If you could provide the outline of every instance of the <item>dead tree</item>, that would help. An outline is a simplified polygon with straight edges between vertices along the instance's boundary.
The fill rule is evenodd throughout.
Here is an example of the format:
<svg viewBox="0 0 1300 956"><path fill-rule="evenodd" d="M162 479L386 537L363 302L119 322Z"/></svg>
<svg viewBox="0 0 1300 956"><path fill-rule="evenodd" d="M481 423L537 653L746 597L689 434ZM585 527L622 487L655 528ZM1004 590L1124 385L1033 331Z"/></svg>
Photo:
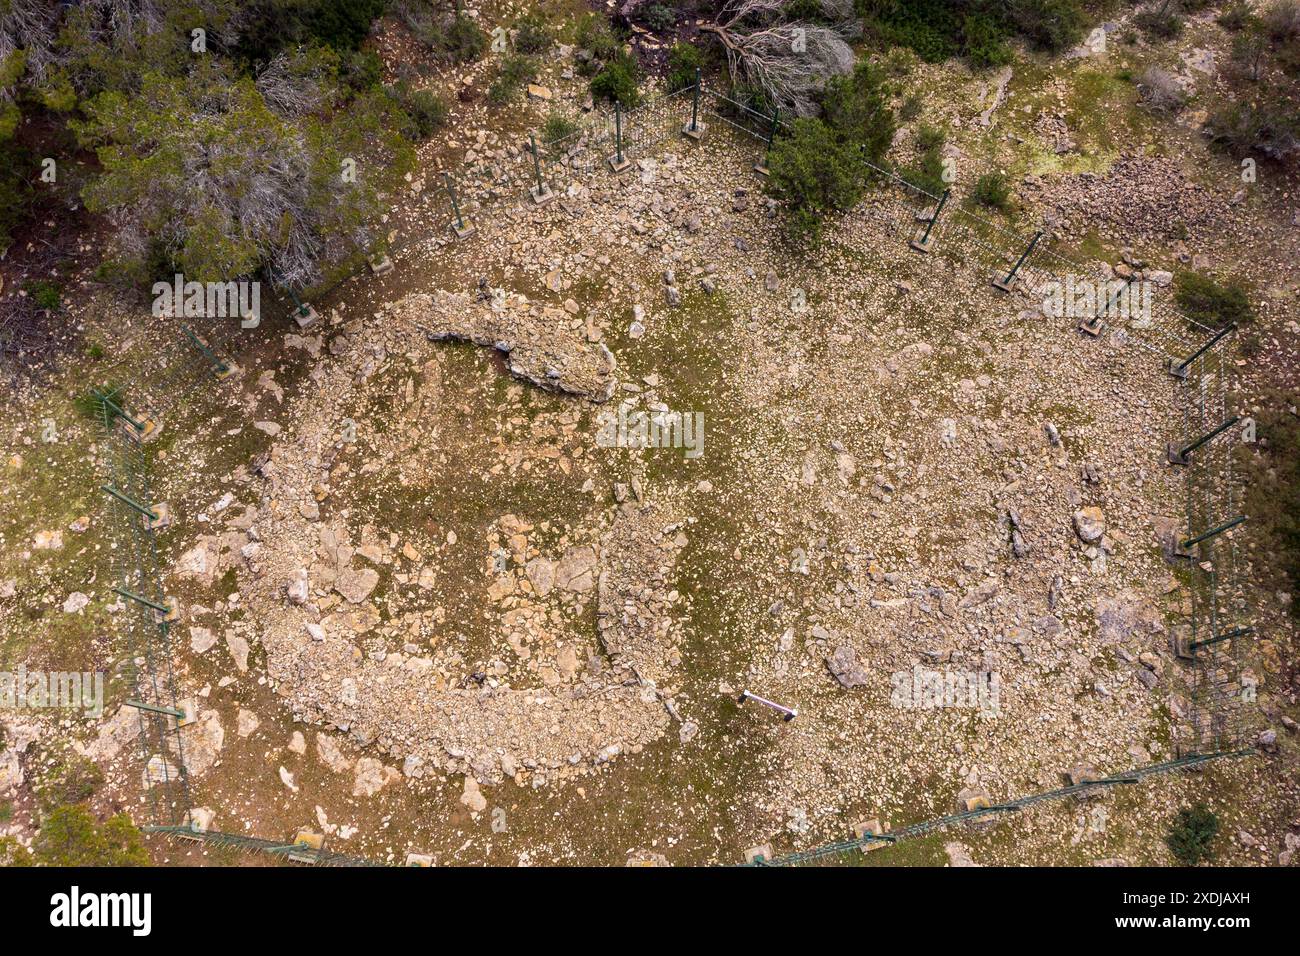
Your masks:
<svg viewBox="0 0 1300 956"><path fill-rule="evenodd" d="M847 41L857 33L861 25L854 19L852 0L820 0L825 24L786 20L790 0L728 0L714 22L701 25L700 30L716 36L726 52L729 72L733 83L743 83L760 88L781 111L807 117L817 113L817 96L830 77L851 73L856 59Z"/></svg>

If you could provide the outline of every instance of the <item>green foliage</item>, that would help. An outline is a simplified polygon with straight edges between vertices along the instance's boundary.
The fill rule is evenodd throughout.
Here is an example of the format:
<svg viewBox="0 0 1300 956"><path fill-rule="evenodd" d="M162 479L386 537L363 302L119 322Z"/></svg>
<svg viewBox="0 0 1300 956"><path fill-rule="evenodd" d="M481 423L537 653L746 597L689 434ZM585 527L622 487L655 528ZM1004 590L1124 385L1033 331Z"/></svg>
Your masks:
<svg viewBox="0 0 1300 956"><path fill-rule="evenodd" d="M408 121L402 125L402 133L410 141L417 142L426 140L447 124L450 114L450 108L445 99L433 91L425 89L413 89L406 83L400 82L389 89L389 93L397 101Z"/></svg>
<svg viewBox="0 0 1300 956"><path fill-rule="evenodd" d="M413 153L398 133L405 118L394 102L379 88L352 97L349 110L324 116L284 117L271 110L251 78L235 78L218 63L205 63L182 79L146 74L139 97L106 91L85 104L86 119L72 124L83 145L95 147L103 172L82 194L91 212L116 212L135 235L150 237L150 243L126 243L112 268L124 279L151 280L150 266L168 263L198 281L222 280L255 274L267 263L296 284L308 284L319 275L319 265L307 254L330 236L351 236L380 209L379 195L411 167ZM194 165L195 156L210 157L201 168Z"/></svg>
<svg viewBox="0 0 1300 956"><path fill-rule="evenodd" d="M82 805L59 806L46 815L34 840L31 855L34 862L43 866L149 866L150 862L139 831L125 814L116 815L101 823Z"/></svg>
<svg viewBox="0 0 1300 956"><path fill-rule="evenodd" d="M1011 191L1008 177L1002 172L994 171L982 175L977 181L971 192L971 198L977 203L990 208L1005 211L1010 208L1010 199Z"/></svg>
<svg viewBox="0 0 1300 956"><path fill-rule="evenodd" d="M1216 22L1225 29L1231 31L1239 31L1245 28L1252 20L1252 12L1248 0L1232 0L1223 6L1216 17Z"/></svg>
<svg viewBox="0 0 1300 956"><path fill-rule="evenodd" d="M612 102L617 102L626 108L634 107L639 101L638 81L639 71L635 58L629 54L620 52L618 56L606 63L603 67L591 80L590 88L594 97Z"/></svg>
<svg viewBox="0 0 1300 956"><path fill-rule="evenodd" d="M647 28L654 32L659 33L669 30L675 25L677 18L677 12L673 7L658 3L651 3L640 12L640 18Z"/></svg>
<svg viewBox="0 0 1300 956"><path fill-rule="evenodd" d="M864 60L858 64L851 75L832 78L826 85L822 100L823 118L839 140L846 144L860 149L867 160L877 165L882 163L896 133L896 121L890 102L892 90L881 69Z"/></svg>
<svg viewBox="0 0 1300 956"><path fill-rule="evenodd" d="M943 177L944 171L942 152L946 139L944 132L938 127L926 125L917 129L916 134L917 157L912 164L900 170L900 176L910 184L933 195L939 195L949 186Z"/></svg>
<svg viewBox="0 0 1300 956"><path fill-rule="evenodd" d="M23 287L38 308L50 311L56 311L62 307L62 291L61 286L48 280L34 280L24 283Z"/></svg>
<svg viewBox="0 0 1300 956"><path fill-rule="evenodd" d="M1181 14L1181 6L1179 0L1154 0L1138 11L1133 18L1133 22L1144 32L1150 36L1160 39L1170 39L1181 33L1184 25L1184 19Z"/></svg>
<svg viewBox="0 0 1300 956"><path fill-rule="evenodd" d="M351 89L358 92L374 89L381 80L383 69L383 62L375 52L366 50L352 52L343 62L341 76L343 82Z"/></svg>
<svg viewBox="0 0 1300 956"><path fill-rule="evenodd" d="M985 14L976 13L965 16L962 22L962 45L966 56L973 67L982 68L1002 66L1011 61L1012 55L1011 48L1007 42L1005 29L991 17Z"/></svg>
<svg viewBox="0 0 1300 956"><path fill-rule="evenodd" d="M84 802L92 797L104 781L103 773L97 765L89 759L72 753L67 753L59 757L48 769L41 773L34 783L33 790L42 809L47 811L62 806Z"/></svg>
<svg viewBox="0 0 1300 956"><path fill-rule="evenodd" d="M793 123L789 134L776 139L768 159L768 190L785 205L787 213L787 231L792 239L802 242L817 242L820 237L823 220L829 213L849 210L861 197L868 173L859 148L848 142L827 124L818 119L798 119Z"/></svg>
<svg viewBox="0 0 1300 956"><path fill-rule="evenodd" d="M865 18L869 31L887 46L909 48L927 62L940 62L951 57L964 56L976 67L999 66L1009 62L1011 54L1008 42L1013 36L1021 36L1037 47L1053 52L1058 52L1077 42L1088 19L1079 0L858 0L858 10Z"/></svg>
<svg viewBox="0 0 1300 956"><path fill-rule="evenodd" d="M0 838L0 867L24 867L32 865L31 853L13 837L4 836Z"/></svg>
<svg viewBox="0 0 1300 956"><path fill-rule="evenodd" d="M578 130L578 124L571 119L561 114L552 112L548 116L542 128L542 135L543 143L549 147L567 139L575 134Z"/></svg>
<svg viewBox="0 0 1300 956"><path fill-rule="evenodd" d="M545 21L540 14L531 13L515 21L515 49L519 52L525 54L540 54L549 49L553 43L553 38Z"/></svg>
<svg viewBox="0 0 1300 956"><path fill-rule="evenodd" d="M909 93L900 106L898 114L900 121L905 122L909 122L919 117L923 111L924 103L924 98L918 93Z"/></svg>
<svg viewBox="0 0 1300 956"><path fill-rule="evenodd" d="M1209 275L1192 272L1182 272L1176 277L1174 285L1176 302L1181 311L1189 318L1209 327L1217 328L1233 324L1241 326L1250 324L1255 319L1248 288L1238 282L1232 281L1219 282Z"/></svg>
<svg viewBox="0 0 1300 956"><path fill-rule="evenodd" d="M31 188L21 171L25 167L29 167L32 160L28 153L11 143L0 142L0 251L4 250L9 244L13 231L25 215L32 193Z"/></svg>
<svg viewBox="0 0 1300 956"><path fill-rule="evenodd" d="M608 63L623 55L623 46L613 32L607 20L602 16L588 13L578 20L575 32L576 57L581 74L590 77L595 75Z"/></svg>
<svg viewBox="0 0 1300 956"><path fill-rule="evenodd" d="M498 106L506 104L517 98L524 86L537 76L540 66L535 58L519 54L511 54L502 59L496 78L490 86L487 93L489 101Z"/></svg>
<svg viewBox="0 0 1300 956"><path fill-rule="evenodd" d="M667 63L668 67L667 85L668 93L676 92L694 85L698 69L703 69L704 57L698 48L689 42L677 42L669 51Z"/></svg>
<svg viewBox="0 0 1300 956"><path fill-rule="evenodd" d="M1257 418L1257 447L1261 455L1254 461L1247 487L1249 514L1272 533L1281 552L1277 562L1268 562L1286 577L1293 594L1300 593L1300 412L1300 391L1270 396ZM1290 605L1292 614L1300 618L1300 600L1293 600Z"/></svg>
<svg viewBox="0 0 1300 956"><path fill-rule="evenodd" d="M1176 860L1183 865L1194 865L1210 857L1210 846L1219 829L1219 822L1215 814L1204 804L1198 804L1180 810L1166 837L1166 843Z"/></svg>

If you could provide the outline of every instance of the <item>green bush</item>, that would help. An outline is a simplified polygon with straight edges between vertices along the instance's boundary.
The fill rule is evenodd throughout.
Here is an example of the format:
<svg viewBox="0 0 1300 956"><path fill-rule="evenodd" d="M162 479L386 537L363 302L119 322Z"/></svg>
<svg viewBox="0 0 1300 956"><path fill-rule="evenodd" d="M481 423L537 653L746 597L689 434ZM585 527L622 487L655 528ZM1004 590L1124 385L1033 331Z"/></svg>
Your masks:
<svg viewBox="0 0 1300 956"><path fill-rule="evenodd" d="M639 100L638 83L638 68L635 60L630 54L622 54L606 64L592 79L590 88L594 97L612 102L617 102L626 108L635 106Z"/></svg>
<svg viewBox="0 0 1300 956"><path fill-rule="evenodd" d="M880 166L893 140L897 126L893 111L889 104L892 89L880 68L864 60L858 64L851 75L831 78L827 83L822 98L822 114L826 123L842 142L860 149L867 160Z"/></svg>
<svg viewBox="0 0 1300 956"><path fill-rule="evenodd" d="M622 53L622 45L615 35L606 19L596 14L587 14L578 21L575 37L575 44L581 51L585 51L598 65L610 61Z"/></svg>
<svg viewBox="0 0 1300 956"><path fill-rule="evenodd" d="M371 89L379 84L382 75L383 65L381 59L374 52L366 50L354 52L344 59L341 72L344 81L353 91L362 91Z"/></svg>
<svg viewBox="0 0 1300 956"><path fill-rule="evenodd" d="M488 89L488 100L497 105L502 105L515 99L524 86L535 78L539 70L539 64L533 57L516 54L503 58L496 78Z"/></svg>
<svg viewBox="0 0 1300 956"><path fill-rule="evenodd" d="M542 128L542 138L545 145L552 146L574 135L578 130L578 124L570 118L558 113L550 113Z"/></svg>
<svg viewBox="0 0 1300 956"><path fill-rule="evenodd" d="M909 93L905 98L899 109L898 115L901 122L909 122L920 116L923 110L924 104L924 98L918 93Z"/></svg>
<svg viewBox="0 0 1300 956"><path fill-rule="evenodd" d="M25 283L23 287L38 308L54 312L62 307L62 291L60 285L47 280L33 280Z"/></svg>
<svg viewBox="0 0 1300 956"><path fill-rule="evenodd" d="M1174 285L1176 304L1187 317L1204 325L1215 328L1231 325L1247 325L1253 321L1254 314L1248 289L1240 283L1232 281L1220 282L1209 276L1200 273L1183 272L1176 277Z"/></svg>
<svg viewBox="0 0 1300 956"><path fill-rule="evenodd" d="M1017 31L1038 47L1051 52L1059 52L1080 41L1088 20L1086 14L1078 0L1012 0L1009 9L1011 21Z"/></svg>
<svg viewBox="0 0 1300 956"><path fill-rule="evenodd" d="M777 138L768 157L769 174L767 188L787 209L787 233L795 240L816 242L820 237L823 219L831 213L850 209L861 198L868 172L859 149L845 141L827 124L817 119L798 119L792 125L790 133Z"/></svg>
<svg viewBox="0 0 1300 956"><path fill-rule="evenodd" d="M91 798L105 780L99 766L89 759L70 753L61 757L33 783L33 791L41 807L46 810L83 802Z"/></svg>
<svg viewBox="0 0 1300 956"><path fill-rule="evenodd" d="M918 154L915 162L900 171L901 177L910 184L932 195L939 195L949 186L944 178L944 168L942 150L946 140L945 134L940 128L933 126L922 126L917 130L916 139Z"/></svg>
<svg viewBox="0 0 1300 956"><path fill-rule="evenodd" d="M544 19L538 13L531 13L517 20L514 25L516 33L515 40L515 49L519 52L525 54L539 54L549 49L553 42L553 38Z"/></svg>
<svg viewBox="0 0 1300 956"><path fill-rule="evenodd" d="M1003 173L995 171L982 175L976 182L971 194L972 199L977 203L986 207L1005 211L1009 208L1011 191L1008 177Z"/></svg>
<svg viewBox="0 0 1300 956"><path fill-rule="evenodd" d="M139 831L124 813L113 817L100 824L85 806L73 805L56 808L42 819L40 829L33 841L31 858L38 864L45 866L149 866L150 862Z"/></svg>
<svg viewBox="0 0 1300 956"><path fill-rule="evenodd" d="M640 18L647 28L654 32L659 33L669 30L675 25L677 18L677 13L674 8L658 3L652 3L641 12Z"/></svg>
<svg viewBox="0 0 1300 956"><path fill-rule="evenodd" d="M1005 29L986 14L970 14L964 17L962 27L962 36L963 48L967 58L974 67L983 68L1003 66L1011 61L1012 51L1007 41Z"/></svg>
<svg viewBox="0 0 1300 956"><path fill-rule="evenodd" d="M1219 822L1215 815L1204 803L1180 810L1166 837L1166 843L1176 860L1183 865L1194 865L1210 857L1210 846L1219 829Z"/></svg>
<svg viewBox="0 0 1300 956"><path fill-rule="evenodd" d="M678 42L670 49L667 60L668 72L666 83L668 92L676 92L694 85L698 69L702 69L705 60L699 49L689 42Z"/></svg>
<svg viewBox="0 0 1300 956"><path fill-rule="evenodd" d="M1295 410L1300 407L1300 391L1269 394L1257 419L1257 446L1260 456L1252 461L1251 480L1247 483L1248 513L1272 533L1280 551L1279 559L1266 561L1285 577L1293 594L1300 594L1300 417ZM1290 607L1293 616L1300 617L1300 600L1292 600Z"/></svg>
<svg viewBox="0 0 1300 956"><path fill-rule="evenodd" d="M1080 0L923 0L858 0L857 7L866 22L868 32L885 45L893 47L908 47L927 62L938 62L961 54L976 66L995 66L1009 62L1011 52L1006 42L1014 35L1022 36L1035 46L1057 53L1078 41L1088 20Z"/></svg>
<svg viewBox="0 0 1300 956"><path fill-rule="evenodd" d="M478 60L486 52L488 45L488 36L472 19L464 15L456 16L437 39L436 48L446 59L456 63L466 63Z"/></svg>
<svg viewBox="0 0 1300 956"><path fill-rule="evenodd" d="M1181 33L1184 23L1179 0L1154 0L1134 15L1133 22L1144 32L1153 37L1161 39L1170 39Z"/></svg>
<svg viewBox="0 0 1300 956"><path fill-rule="evenodd" d="M397 101L407 119L403 126L402 133L409 141L418 142L426 140L447 124L450 114L450 108L446 100L433 91L425 89L414 89L405 83L399 83L390 89L390 93Z"/></svg>

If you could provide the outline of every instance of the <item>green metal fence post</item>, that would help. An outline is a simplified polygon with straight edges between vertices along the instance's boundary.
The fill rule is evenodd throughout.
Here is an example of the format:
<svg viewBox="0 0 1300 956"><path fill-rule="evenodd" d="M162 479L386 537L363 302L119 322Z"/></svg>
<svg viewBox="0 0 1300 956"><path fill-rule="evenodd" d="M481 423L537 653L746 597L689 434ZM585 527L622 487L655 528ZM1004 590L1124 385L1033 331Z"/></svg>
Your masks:
<svg viewBox="0 0 1300 956"><path fill-rule="evenodd" d="M1202 447L1223 433L1230 429L1240 421L1240 416L1233 416L1206 434L1179 448L1176 443L1169 443L1167 451L1168 460L1171 464L1184 466L1190 464L1189 454Z"/></svg>
<svg viewBox="0 0 1300 956"><path fill-rule="evenodd" d="M684 126L682 131L685 136L697 140L701 139L705 127L698 122L699 107L702 81L701 76L701 69L697 67L695 73L695 81L692 93L692 112L690 121Z"/></svg>
<svg viewBox="0 0 1300 956"><path fill-rule="evenodd" d="M1044 234L1042 231L1037 231L1026 248L1005 278L993 281L993 286L1001 291L1010 292L1017 273L1024 263L1029 257Z"/></svg>
<svg viewBox="0 0 1300 956"><path fill-rule="evenodd" d="M1210 340L1186 359L1180 362L1175 359L1170 359L1169 371L1172 376L1182 379L1186 379L1191 365L1199 358L1213 348L1218 342L1237 329L1236 323L1227 326L1215 333Z"/></svg>
<svg viewBox="0 0 1300 956"><path fill-rule="evenodd" d="M1247 521L1247 515L1238 515L1208 530L1181 542L1180 547L1183 553L1189 553L1191 548L1209 540Z"/></svg>
<svg viewBox="0 0 1300 956"><path fill-rule="evenodd" d="M755 171L764 176L769 175L768 163L777 131L779 127L780 117L779 107L774 107L769 131L765 147L764 155L754 167Z"/></svg>
<svg viewBox="0 0 1300 956"><path fill-rule="evenodd" d="M454 233L458 239L465 239L474 233L475 227L471 224L466 223L463 216L453 182L449 174L444 172L443 176L444 184L450 199L455 217L452 227Z"/></svg>
<svg viewBox="0 0 1300 956"><path fill-rule="evenodd" d="M945 189L933 213L928 219L925 227L920 237L912 240L909 245L913 250L924 253L928 252L932 249L931 230L937 221L947 202L950 195L950 189Z"/></svg>
<svg viewBox="0 0 1300 956"><path fill-rule="evenodd" d="M623 152L622 135L622 118L621 103L615 100L615 129L616 151L614 157L609 160L611 168L616 173L624 171L631 165L629 160L625 159Z"/></svg>
<svg viewBox="0 0 1300 956"><path fill-rule="evenodd" d="M554 198L554 194L543 181L540 166L540 152L537 146L534 133L530 133L530 148L533 154L536 186L529 191L535 204L540 206Z"/></svg>

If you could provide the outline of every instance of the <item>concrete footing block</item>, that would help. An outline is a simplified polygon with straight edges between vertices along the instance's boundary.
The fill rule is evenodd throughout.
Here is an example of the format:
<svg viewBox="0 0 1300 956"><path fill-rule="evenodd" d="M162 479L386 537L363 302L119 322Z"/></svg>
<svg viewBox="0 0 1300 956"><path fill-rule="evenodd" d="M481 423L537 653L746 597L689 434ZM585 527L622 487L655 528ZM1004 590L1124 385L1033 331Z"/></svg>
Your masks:
<svg viewBox="0 0 1300 956"><path fill-rule="evenodd" d="M697 121L693 129L689 120L682 128L682 135L697 142L701 140L706 130L706 124Z"/></svg>
<svg viewBox="0 0 1300 956"><path fill-rule="evenodd" d="M315 309L307 303L303 303L302 308L294 311L294 318L299 328L304 330L313 326L319 321L319 316Z"/></svg>
<svg viewBox="0 0 1300 956"><path fill-rule="evenodd" d="M556 195L549 185L543 184L542 188L534 187L530 188L529 194L532 199L535 206L543 206L552 201Z"/></svg>
<svg viewBox="0 0 1300 956"><path fill-rule="evenodd" d="M158 531L164 529L173 523L173 516L169 505L165 502L159 502L152 506L150 515L142 515L141 520L146 530Z"/></svg>
<svg viewBox="0 0 1300 956"><path fill-rule="evenodd" d="M476 233L476 226L471 222L466 220L460 225L452 223L452 230L457 240L464 241Z"/></svg>
<svg viewBox="0 0 1300 956"><path fill-rule="evenodd" d="M880 836L888 832L889 828L888 822L883 824L878 818L867 820L853 824L851 828L854 839L861 840L867 835ZM888 846L889 841L866 841L860 848L861 852L866 853Z"/></svg>
<svg viewBox="0 0 1300 956"><path fill-rule="evenodd" d="M368 261L373 274L376 276L382 276L390 273L394 270L394 266L389 256L385 254L380 256L370 258Z"/></svg>
<svg viewBox="0 0 1300 956"><path fill-rule="evenodd" d="M744 859L747 864L752 864L756 862L768 862L774 859L770 844L764 844L747 849L744 854Z"/></svg>
<svg viewBox="0 0 1300 956"><path fill-rule="evenodd" d="M428 868L433 866L432 856L427 854L421 854L412 852L407 854L405 865L408 867L415 867Z"/></svg>

